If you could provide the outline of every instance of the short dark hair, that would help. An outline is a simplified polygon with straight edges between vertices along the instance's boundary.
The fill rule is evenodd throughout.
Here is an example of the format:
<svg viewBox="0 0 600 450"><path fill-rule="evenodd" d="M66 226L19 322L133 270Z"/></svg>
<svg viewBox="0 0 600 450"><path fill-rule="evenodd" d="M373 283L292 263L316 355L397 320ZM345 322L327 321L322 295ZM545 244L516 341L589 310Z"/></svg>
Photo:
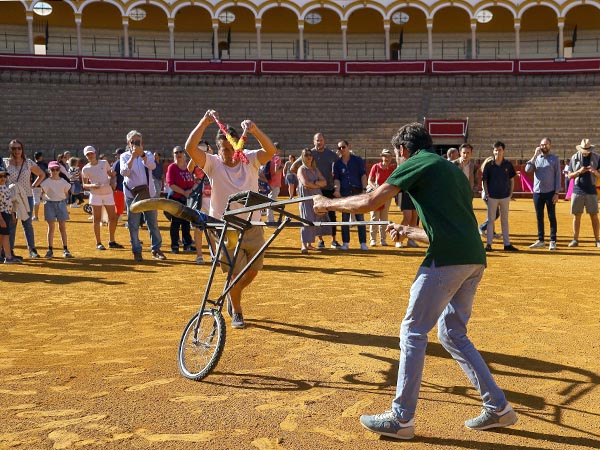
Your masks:
<svg viewBox="0 0 600 450"><path fill-rule="evenodd" d="M216 144L217 148L220 148L220 141L226 140L226 135L219 127L219 129L216 136ZM228 125L226 125L227 133L231 135L234 139L239 139L239 136L236 130L232 127Z"/></svg>
<svg viewBox="0 0 600 450"><path fill-rule="evenodd" d="M496 141L493 146L493 148L501 147L504 151L505 148L505 144L504 143L500 141Z"/></svg>
<svg viewBox="0 0 600 450"><path fill-rule="evenodd" d="M425 150L430 150L433 144L431 136L422 123L414 122L405 125L399 129L395 136L391 139L391 143L397 150L402 146L408 149L409 155L413 155L417 151L422 149Z"/></svg>
<svg viewBox="0 0 600 450"><path fill-rule="evenodd" d="M43 157L43 153L40 151L36 151L34 154L34 159L37 160L42 157Z"/></svg>
<svg viewBox="0 0 600 450"><path fill-rule="evenodd" d="M462 150L463 148L467 148L471 149L472 152L473 148L471 144L467 143L463 143L459 148L459 150Z"/></svg>

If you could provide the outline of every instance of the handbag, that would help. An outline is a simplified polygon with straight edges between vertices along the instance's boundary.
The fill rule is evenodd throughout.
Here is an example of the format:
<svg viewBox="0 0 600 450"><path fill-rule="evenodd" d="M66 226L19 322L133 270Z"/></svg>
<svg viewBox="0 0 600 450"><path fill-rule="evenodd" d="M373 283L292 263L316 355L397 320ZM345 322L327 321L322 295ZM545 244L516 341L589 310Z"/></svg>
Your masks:
<svg viewBox="0 0 600 450"><path fill-rule="evenodd" d="M149 199L150 197L149 185L139 185L132 189L130 189L130 191L134 197L133 200L134 203L139 201Z"/></svg>

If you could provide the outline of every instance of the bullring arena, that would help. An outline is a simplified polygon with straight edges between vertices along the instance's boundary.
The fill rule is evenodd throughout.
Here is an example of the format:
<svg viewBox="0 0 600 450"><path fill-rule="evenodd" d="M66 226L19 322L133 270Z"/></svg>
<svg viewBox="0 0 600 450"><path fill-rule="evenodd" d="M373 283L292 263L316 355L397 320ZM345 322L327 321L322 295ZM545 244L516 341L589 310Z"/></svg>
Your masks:
<svg viewBox="0 0 600 450"><path fill-rule="evenodd" d="M177 368L177 349L185 324L198 309L210 268L194 264L194 254L168 254L165 262L150 259L147 230L141 230L145 260L140 264L132 260L128 230L119 225L116 237L126 248L96 251L91 222L83 209L73 209L67 226L72 259L28 259L20 265L0 265L0 448L34 449L364 449L570 450L600 448L600 408L598 404L600 329L597 277L600 261L587 214L582 219L580 245L570 249L572 215L562 193L557 207L558 250L527 248L538 238L531 194L519 194L510 205L510 236L519 253L503 252L497 240L476 297L469 333L518 415L518 423L498 431L478 432L464 428L464 421L479 414L482 400L431 332L416 418L415 439L403 443L380 437L361 428L359 416L388 410L394 392L399 357L398 336L413 279L426 249L374 246L361 252L353 231L350 251L330 249L301 254L298 228L285 228L267 250L264 268L244 295L246 330L231 330L228 317L226 346L217 367L200 383L183 378ZM208 108L219 110L234 126L249 117L274 140L282 142L285 154L299 154L321 130L332 148L339 139L349 139L355 152L372 164L400 125L417 120L462 124L459 134L447 128L433 138L436 152L467 141L474 145L473 157L481 164L498 138L507 144L506 157L521 169L542 137L551 136L553 153L568 159L584 137L600 145L596 110L600 100L600 3L588 0L462 1L112 0L44 1L0 1L0 156L7 157L9 140L22 139L27 157L42 150L48 162L66 150L83 159L83 146L90 145L108 155L125 144L127 130L141 130L146 147L168 159L173 145L180 145ZM33 222L38 248L44 250L46 223ZM486 217L485 203L475 197L473 207L479 223ZM16 254L27 254L22 228L18 225ZM160 213L160 231L167 242L170 225ZM390 220L401 221L401 213L392 205Z"/></svg>

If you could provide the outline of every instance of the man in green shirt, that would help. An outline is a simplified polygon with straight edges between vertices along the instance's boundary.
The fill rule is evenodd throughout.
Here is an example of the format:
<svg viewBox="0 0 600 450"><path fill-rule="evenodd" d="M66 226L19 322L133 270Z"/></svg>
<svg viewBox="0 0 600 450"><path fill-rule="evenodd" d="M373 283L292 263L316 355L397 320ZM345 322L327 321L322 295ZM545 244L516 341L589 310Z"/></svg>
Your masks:
<svg viewBox="0 0 600 450"><path fill-rule="evenodd" d="M439 341L459 364L483 399L483 409L481 415L464 423L468 428L479 430L509 426L517 422L517 417L502 391L497 385L481 356L467 336L467 324L470 317L475 293L484 271L486 262L485 252L478 233L476 220L472 208L472 191L466 178L458 167L430 151L432 144L431 136L420 123L411 123L401 128L392 140L396 153L408 160L395 170L385 183L371 193L336 199L330 199L320 196L314 199L315 212L338 211L352 213L360 213L376 209L401 192L411 196L424 228L390 224L387 230L393 240L415 239L430 244L411 288L408 309L401 325L400 342L401 351L396 392L390 411L370 416L361 416L361 425L374 432L399 439L411 439L414 435L414 419L423 369L428 332L437 324Z"/></svg>

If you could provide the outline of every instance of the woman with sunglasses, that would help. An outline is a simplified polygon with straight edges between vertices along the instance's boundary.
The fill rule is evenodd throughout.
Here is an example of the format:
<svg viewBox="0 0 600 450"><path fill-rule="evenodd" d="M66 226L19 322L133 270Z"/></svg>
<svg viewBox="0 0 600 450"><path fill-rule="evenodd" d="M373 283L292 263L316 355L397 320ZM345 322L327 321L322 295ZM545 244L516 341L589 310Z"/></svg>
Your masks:
<svg viewBox="0 0 600 450"><path fill-rule="evenodd" d="M174 162L168 166L166 174L166 183L169 189L168 198L179 202L185 204L193 190L195 183L193 174L189 172L188 166L184 152L180 146L175 146L173 152ZM179 232L180 228L184 251L195 251L196 249L193 245L193 241L191 235L191 222L172 216L170 226L171 248L171 253L175 254L179 253Z"/></svg>
<svg viewBox="0 0 600 450"><path fill-rule="evenodd" d="M25 158L23 145L21 141L14 139L9 142L10 157L4 159L4 164L7 170L8 176L7 184L15 184L16 210L17 216L20 220L23 227L30 257L35 259L40 257L36 249L34 233L31 215L33 211L33 192L32 188L38 187L45 178L44 172L39 168L35 162L29 159ZM12 222L9 226L10 230L10 246L14 256L14 248L16 237L16 222ZM31 180L32 174L37 176L32 185Z"/></svg>
<svg viewBox="0 0 600 450"><path fill-rule="evenodd" d="M6 264L21 263L21 260L13 257L10 246L10 232L9 225L17 220L13 211L13 206L12 201L13 197L12 190L8 187L7 182L8 174L2 160L0 160L0 247L5 257L0 260Z"/></svg>
<svg viewBox="0 0 600 450"><path fill-rule="evenodd" d="M301 154L302 164L298 170L297 174L298 180L298 192L300 197L318 195L322 194L321 188L327 186L327 181L317 166L311 149L305 148ZM301 253L307 254L309 250L314 250L313 244L317 235L322 236L331 235L331 227L303 227L300 229L301 243ZM301 202L299 208L301 217L312 222L329 220L328 214L316 215L313 209L313 203L311 199L306 201Z"/></svg>

